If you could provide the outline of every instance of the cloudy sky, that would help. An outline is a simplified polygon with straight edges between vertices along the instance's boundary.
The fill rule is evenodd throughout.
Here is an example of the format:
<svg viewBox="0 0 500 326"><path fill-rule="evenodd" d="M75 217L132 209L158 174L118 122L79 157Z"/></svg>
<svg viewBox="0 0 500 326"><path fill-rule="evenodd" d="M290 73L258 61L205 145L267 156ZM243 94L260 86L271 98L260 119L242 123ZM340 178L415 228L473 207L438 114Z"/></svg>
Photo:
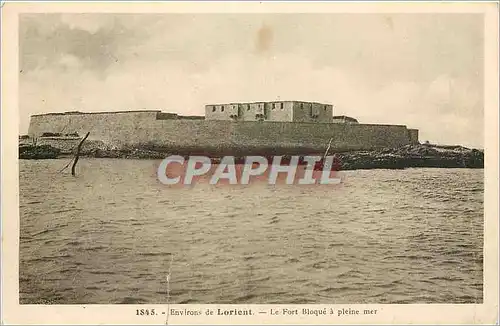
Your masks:
<svg viewBox="0 0 500 326"><path fill-rule="evenodd" d="M27 132L30 114L69 111L115 111L137 109L157 109L184 114L204 114L204 104L245 101L299 100L332 103L336 114L353 116L363 123L403 124L420 129L420 141L483 147L483 20L481 15L465 14L128 14L35 14L21 16L19 32L20 42L20 132Z"/></svg>

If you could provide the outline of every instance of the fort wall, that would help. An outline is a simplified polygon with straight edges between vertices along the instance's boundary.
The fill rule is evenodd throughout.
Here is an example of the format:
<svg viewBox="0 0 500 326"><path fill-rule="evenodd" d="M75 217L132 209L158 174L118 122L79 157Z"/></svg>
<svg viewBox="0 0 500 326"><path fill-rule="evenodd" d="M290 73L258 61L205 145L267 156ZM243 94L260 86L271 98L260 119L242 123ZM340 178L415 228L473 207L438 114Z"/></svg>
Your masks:
<svg viewBox="0 0 500 326"><path fill-rule="evenodd" d="M288 101L278 101L276 102L231 103L227 104L211 104L205 106L205 114L206 120L252 121L306 122L327 123L332 123L333 105L310 102Z"/></svg>
<svg viewBox="0 0 500 326"><path fill-rule="evenodd" d="M29 136L40 137L44 132L63 133L71 133L76 132L81 136L85 135L87 132L91 133L89 139L101 140L105 142L111 142L126 143L133 142L137 135L137 131L147 128L154 128L157 115L160 111L132 111L128 112L88 113L78 113L55 114L37 115L31 116L30 124L28 132Z"/></svg>
<svg viewBox="0 0 500 326"><path fill-rule="evenodd" d="M305 122L328 123L332 122L333 109L333 105L327 105L318 103L298 102L293 102L293 122Z"/></svg>
<svg viewBox="0 0 500 326"><path fill-rule="evenodd" d="M419 142L419 130L417 129L408 129L408 131L411 145L412 144L418 144Z"/></svg>
<svg viewBox="0 0 500 326"><path fill-rule="evenodd" d="M324 151L332 137L332 150L355 150L402 146L414 142L416 136L418 142L418 130L408 129L402 125L343 124L278 122L268 122L209 120L165 119L158 119L158 111L141 111L135 112L80 114L54 114L31 116L29 135L33 137L39 137L44 133L78 133L81 137L90 131L89 140L98 140L115 147L145 145L171 150L186 148L197 151L222 153L237 152L256 153L261 149L273 149L277 151Z"/></svg>
<svg viewBox="0 0 500 326"><path fill-rule="evenodd" d="M265 105L267 120L272 121L292 122L293 116L293 102L282 102L278 103L266 103Z"/></svg>

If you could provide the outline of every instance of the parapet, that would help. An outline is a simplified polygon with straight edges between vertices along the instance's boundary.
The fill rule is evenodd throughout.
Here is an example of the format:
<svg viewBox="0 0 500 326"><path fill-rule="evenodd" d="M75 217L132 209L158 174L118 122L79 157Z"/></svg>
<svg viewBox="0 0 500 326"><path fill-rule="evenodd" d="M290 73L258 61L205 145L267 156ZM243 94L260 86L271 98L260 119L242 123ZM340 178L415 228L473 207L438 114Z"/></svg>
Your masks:
<svg viewBox="0 0 500 326"><path fill-rule="evenodd" d="M56 112L40 114L36 114L32 115L32 117L41 116L59 116L80 115L88 115L109 114L120 114L141 113L161 113L161 111L159 110L129 110L125 111L108 111L90 112L72 111L60 112Z"/></svg>

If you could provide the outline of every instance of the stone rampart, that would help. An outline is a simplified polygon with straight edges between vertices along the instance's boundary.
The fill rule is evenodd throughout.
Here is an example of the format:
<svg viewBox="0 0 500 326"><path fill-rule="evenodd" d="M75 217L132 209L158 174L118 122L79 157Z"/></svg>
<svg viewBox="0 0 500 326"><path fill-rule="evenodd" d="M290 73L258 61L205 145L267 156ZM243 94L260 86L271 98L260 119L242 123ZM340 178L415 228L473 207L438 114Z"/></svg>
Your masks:
<svg viewBox="0 0 500 326"><path fill-rule="evenodd" d="M29 132L30 137L39 137L44 133L78 133L81 137L90 132L89 140L97 140L114 147L148 146L167 151L182 151L206 153L257 153L261 150L291 153L296 151L319 152L324 150L332 138L332 150L356 150L403 146L415 142L415 136L418 142L418 130L408 129L402 125L344 124L281 122L246 122L175 119L157 119L158 111L132 111L134 112L69 114L54 114L31 116Z"/></svg>

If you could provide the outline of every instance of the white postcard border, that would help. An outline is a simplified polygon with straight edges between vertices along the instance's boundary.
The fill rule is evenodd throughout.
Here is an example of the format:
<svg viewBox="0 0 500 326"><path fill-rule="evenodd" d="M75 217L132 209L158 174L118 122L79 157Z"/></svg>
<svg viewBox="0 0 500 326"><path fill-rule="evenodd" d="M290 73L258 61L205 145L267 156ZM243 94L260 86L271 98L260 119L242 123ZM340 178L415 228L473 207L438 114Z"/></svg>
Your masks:
<svg viewBox="0 0 500 326"><path fill-rule="evenodd" d="M138 3L6 3L2 9L2 171L2 323L10 324L165 324L165 315L153 317L136 316L136 309L154 309L165 312L167 305L19 305L18 291L19 245L19 190L17 156L19 118L18 113L18 13L69 12L99 12L116 13L123 12L146 13L150 12L231 13L297 12L390 13L414 12L423 13L474 13L485 14L485 164L484 300L483 304L414 304L386 305L378 304L360 305L171 305L171 309L202 309L202 316L169 316L170 324L340 324L489 324L498 322L498 238L499 224L498 197L498 135L499 106L498 59L498 3L414 3L330 3L276 2L270 3L248 2L210 3L204 2ZM334 315L318 316L274 316L257 312L283 307L301 310L305 308L316 309L378 309L375 315L351 315L340 317ZM210 316L205 314L207 309L253 309L255 316Z"/></svg>

